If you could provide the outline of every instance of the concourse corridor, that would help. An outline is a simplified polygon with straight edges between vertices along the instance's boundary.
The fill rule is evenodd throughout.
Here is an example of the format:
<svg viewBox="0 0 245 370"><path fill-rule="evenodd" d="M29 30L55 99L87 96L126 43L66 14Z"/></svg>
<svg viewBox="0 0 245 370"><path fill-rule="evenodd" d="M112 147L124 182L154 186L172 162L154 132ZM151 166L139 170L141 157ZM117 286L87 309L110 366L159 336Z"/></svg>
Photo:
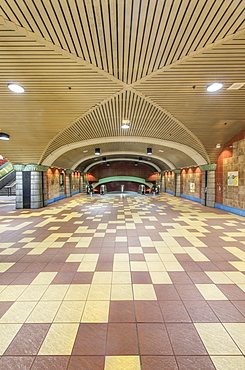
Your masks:
<svg viewBox="0 0 245 370"><path fill-rule="evenodd" d="M245 219L239 216L203 206L197 203L167 194L156 196L82 196L78 194L71 198L60 201L40 210L15 210L14 205L0 201L0 369L99 370L192 370L196 369L241 370L245 368Z"/></svg>

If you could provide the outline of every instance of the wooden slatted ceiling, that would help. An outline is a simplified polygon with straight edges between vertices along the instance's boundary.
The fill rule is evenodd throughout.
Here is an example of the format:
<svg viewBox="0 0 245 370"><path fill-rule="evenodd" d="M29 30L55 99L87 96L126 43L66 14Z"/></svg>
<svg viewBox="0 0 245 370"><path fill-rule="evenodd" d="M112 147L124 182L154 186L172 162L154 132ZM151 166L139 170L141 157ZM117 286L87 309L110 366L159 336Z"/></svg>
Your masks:
<svg viewBox="0 0 245 370"><path fill-rule="evenodd" d="M197 136L204 145L209 155L211 162L216 160L219 151L215 147L217 143L225 144L230 138L245 127L245 89L244 87L239 90L226 90L233 82L245 82L245 33L237 36L232 40L227 41L216 47L206 51L199 55L188 58L185 62L172 67L167 70L160 71L144 80L140 81L134 85L135 89L141 92L162 107L168 110ZM211 94L206 91L206 86L213 81L219 81L224 83L224 88L218 92Z"/></svg>
<svg viewBox="0 0 245 370"><path fill-rule="evenodd" d="M124 1L120 0L27 0L23 1L15 0L2 0L1 5L1 15L19 25L68 51L129 84L149 74L186 56L235 32L241 27L244 20L244 2L237 0L131 0Z"/></svg>
<svg viewBox="0 0 245 370"><path fill-rule="evenodd" d="M121 90L121 85L113 82L89 67L80 65L75 61L48 49L45 45L41 45L25 36L19 34L15 31L6 29L4 26L0 26L0 101L1 131L10 133L11 139L8 146L4 144L4 155L14 163L28 162L38 163L44 148L51 139L61 130L90 109L94 105L117 91ZM26 90L24 95L14 94L7 89L7 82L17 82L24 86Z"/></svg>
<svg viewBox="0 0 245 370"><path fill-rule="evenodd" d="M56 137L48 146L42 158L42 162L50 154L62 146L94 138L102 137L127 136L147 137L173 141L184 144L193 148L205 158L206 154L205 150L201 143L179 122L166 112L158 108L143 98L131 91L125 91L114 96L82 117ZM123 117L130 120L130 128L124 131L121 127Z"/></svg>
<svg viewBox="0 0 245 370"><path fill-rule="evenodd" d="M81 162L85 161L85 162L80 169L84 168L84 166L87 166L86 162L86 158L93 156L96 157L91 160L91 162L96 162L102 159L101 158L106 155L102 153L117 153L123 156L125 155L131 158L133 157L134 153L140 153L143 159L158 164L162 170L170 168L163 162L166 160L170 161L176 166L182 167L183 166L188 166L195 165L194 160L184 153L178 150L158 145L152 145L153 155L158 157L163 160L161 161L146 155L147 144L143 143L128 142L118 141L119 142L107 143L101 143L100 146L101 156L94 156L94 152L95 146L93 145L84 146L81 148L71 150L60 156L53 164L53 166L71 168L74 163ZM162 149L162 152L158 151Z"/></svg>

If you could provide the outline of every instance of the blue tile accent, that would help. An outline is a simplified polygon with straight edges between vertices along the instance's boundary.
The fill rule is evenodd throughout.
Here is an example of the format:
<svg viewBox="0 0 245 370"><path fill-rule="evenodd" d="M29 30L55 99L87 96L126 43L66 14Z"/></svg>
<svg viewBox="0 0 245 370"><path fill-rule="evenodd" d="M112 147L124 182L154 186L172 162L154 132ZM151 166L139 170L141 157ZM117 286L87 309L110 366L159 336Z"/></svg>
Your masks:
<svg viewBox="0 0 245 370"><path fill-rule="evenodd" d="M76 192L72 192L72 195L74 195L80 192L78 191L74 191Z"/></svg>
<svg viewBox="0 0 245 370"><path fill-rule="evenodd" d="M202 203L202 199L186 195L182 194L181 193L180 197L193 201L200 203Z"/></svg>
<svg viewBox="0 0 245 370"><path fill-rule="evenodd" d="M174 195L174 192L166 190L166 194L167 193Z"/></svg>
<svg viewBox="0 0 245 370"><path fill-rule="evenodd" d="M57 201L63 199L67 197L66 195L63 195L61 196L47 200L47 204L49 204Z"/></svg>
<svg viewBox="0 0 245 370"><path fill-rule="evenodd" d="M215 203L215 208L219 209L232 213L236 214L240 216L245 217L245 210L240 209L238 208L232 207L217 203Z"/></svg>
<svg viewBox="0 0 245 370"><path fill-rule="evenodd" d="M8 165L10 162L5 162L4 164L0 166L0 170L1 169Z"/></svg>

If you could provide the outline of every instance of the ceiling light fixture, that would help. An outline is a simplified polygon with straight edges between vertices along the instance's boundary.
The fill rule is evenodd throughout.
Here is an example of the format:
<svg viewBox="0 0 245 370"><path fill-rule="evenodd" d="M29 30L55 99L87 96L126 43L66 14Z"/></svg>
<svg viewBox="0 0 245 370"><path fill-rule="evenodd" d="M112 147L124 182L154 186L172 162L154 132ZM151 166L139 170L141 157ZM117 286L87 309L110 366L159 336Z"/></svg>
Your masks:
<svg viewBox="0 0 245 370"><path fill-rule="evenodd" d="M221 148L221 144L219 142L217 145L216 143L216 148Z"/></svg>
<svg viewBox="0 0 245 370"><path fill-rule="evenodd" d="M245 83L233 83L232 85L227 88L227 90L237 90L244 86L245 84Z"/></svg>
<svg viewBox="0 0 245 370"><path fill-rule="evenodd" d="M25 89L21 86L17 84L13 83L10 83L7 85L9 89L13 92L18 93L24 93Z"/></svg>
<svg viewBox="0 0 245 370"><path fill-rule="evenodd" d="M150 155L152 154L152 148L147 148L147 154Z"/></svg>
<svg viewBox="0 0 245 370"><path fill-rule="evenodd" d="M0 132L0 139L3 140L9 140L10 138L10 136L8 134Z"/></svg>
<svg viewBox="0 0 245 370"><path fill-rule="evenodd" d="M123 119L122 122L121 128L124 129L128 129L130 126L130 120L126 119Z"/></svg>
<svg viewBox="0 0 245 370"><path fill-rule="evenodd" d="M207 91L210 92L215 92L219 90L223 87L223 84L218 82L214 82L216 83L213 83L207 86Z"/></svg>
<svg viewBox="0 0 245 370"><path fill-rule="evenodd" d="M95 155L100 155L100 148L95 148Z"/></svg>

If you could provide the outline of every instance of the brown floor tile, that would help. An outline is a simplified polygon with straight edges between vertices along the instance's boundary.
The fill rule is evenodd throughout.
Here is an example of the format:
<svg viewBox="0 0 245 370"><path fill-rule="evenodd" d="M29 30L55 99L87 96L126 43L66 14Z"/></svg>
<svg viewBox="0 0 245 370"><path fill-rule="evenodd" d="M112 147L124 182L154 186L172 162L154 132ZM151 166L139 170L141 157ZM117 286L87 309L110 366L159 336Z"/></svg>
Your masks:
<svg viewBox="0 0 245 370"><path fill-rule="evenodd" d="M217 286L222 292L229 300L245 300L245 292L237 286L234 284L216 284Z"/></svg>
<svg viewBox="0 0 245 370"><path fill-rule="evenodd" d="M31 263L25 270L25 273L37 273L41 272L46 265L47 263L43 262L45 263L33 262L35 263Z"/></svg>
<svg viewBox="0 0 245 370"><path fill-rule="evenodd" d="M69 356L37 356L32 366L31 370L66 370L68 365L69 360ZM21 368L20 368L21 370L23 369Z"/></svg>
<svg viewBox="0 0 245 370"><path fill-rule="evenodd" d="M166 301L173 300L180 300L180 297L174 285L162 284L155 284L154 287L156 295L158 300L168 300Z"/></svg>
<svg viewBox="0 0 245 370"><path fill-rule="evenodd" d="M136 319L137 322L163 322L163 319L161 311L159 305L159 303L155 301L135 301L135 305Z"/></svg>
<svg viewBox="0 0 245 370"><path fill-rule="evenodd" d="M191 320L185 308L184 304L180 301L160 301L159 303L162 313L165 322L191 322Z"/></svg>
<svg viewBox="0 0 245 370"><path fill-rule="evenodd" d="M220 270L225 271L237 271L237 269L228 262L224 261L225 262L214 262L214 263Z"/></svg>
<svg viewBox="0 0 245 370"><path fill-rule="evenodd" d="M185 323L181 324L177 323L167 323L166 325L167 329L173 349L175 355L206 355L207 353L205 348L193 324Z"/></svg>
<svg viewBox="0 0 245 370"><path fill-rule="evenodd" d="M5 355L35 355L37 354L44 339L49 329L50 324L24 324L19 331L8 347L4 354Z"/></svg>
<svg viewBox="0 0 245 370"><path fill-rule="evenodd" d="M241 312L244 317L245 315L245 301L232 301L232 304Z"/></svg>
<svg viewBox="0 0 245 370"><path fill-rule="evenodd" d="M139 351L136 330L136 325L131 323L122 323L118 324L112 323L108 323L108 330L106 350L106 355L111 356L135 355L138 355Z"/></svg>
<svg viewBox="0 0 245 370"><path fill-rule="evenodd" d="M174 285L175 284L192 284L192 282L190 278L186 272L185 272L179 271L181 272L170 272L168 273Z"/></svg>
<svg viewBox="0 0 245 370"><path fill-rule="evenodd" d="M42 272L56 272L60 271L60 270L63 265L63 263L49 263L43 268Z"/></svg>
<svg viewBox="0 0 245 370"><path fill-rule="evenodd" d="M96 269L94 270L99 271L112 271L113 269L113 262L98 261L97 266L96 264Z"/></svg>
<svg viewBox="0 0 245 370"><path fill-rule="evenodd" d="M176 284L175 286L182 300L202 300L204 299L200 292L199 291L195 286L194 284Z"/></svg>
<svg viewBox="0 0 245 370"><path fill-rule="evenodd" d="M213 264L214 263L207 261L203 261L205 262L197 262L198 266L204 271L219 271L219 268Z"/></svg>
<svg viewBox="0 0 245 370"><path fill-rule="evenodd" d="M188 274L190 278L194 284L213 284L213 282L205 273L201 271L202 272L188 272Z"/></svg>
<svg viewBox="0 0 245 370"><path fill-rule="evenodd" d="M67 370L103 370L104 368L104 364L105 360L104 356L71 356Z"/></svg>
<svg viewBox="0 0 245 370"><path fill-rule="evenodd" d="M145 261L145 257L144 254L129 254L129 257L130 261Z"/></svg>
<svg viewBox="0 0 245 370"><path fill-rule="evenodd" d="M136 321L135 314L134 302L132 301L111 301L110 303L109 318L109 322L134 322Z"/></svg>
<svg viewBox="0 0 245 370"><path fill-rule="evenodd" d="M2 302L0 302L0 319L3 316L12 305L15 302L6 301L6 302L4 301Z"/></svg>
<svg viewBox="0 0 245 370"><path fill-rule="evenodd" d="M174 356L141 356L142 368L142 370L178 370L178 367Z"/></svg>
<svg viewBox="0 0 245 370"><path fill-rule="evenodd" d="M0 369L9 370L16 370L18 369L23 370L27 370L31 369L32 364L35 358L34 356L2 356L0 360Z"/></svg>
<svg viewBox="0 0 245 370"><path fill-rule="evenodd" d="M0 275L0 285L7 285L11 284L13 280L14 280L18 277L20 273L18 272L5 272Z"/></svg>
<svg viewBox="0 0 245 370"><path fill-rule="evenodd" d="M26 273L27 272L22 272L16 279L11 282L11 285L27 285L31 284L34 279L35 279L38 274L37 272L31 273L32 272Z"/></svg>
<svg viewBox="0 0 245 370"><path fill-rule="evenodd" d="M86 355L90 356L97 355L104 355L105 353L106 344L107 324L99 324L93 323L91 324L80 324L75 341L73 349L72 355L82 355L86 356Z"/></svg>
<svg viewBox="0 0 245 370"><path fill-rule="evenodd" d="M179 370L205 370L215 370L215 368L209 356L176 356L176 359L178 364Z"/></svg>
<svg viewBox="0 0 245 370"><path fill-rule="evenodd" d="M149 272L145 271L133 271L132 273L131 271L132 283L135 284L152 284L152 281Z"/></svg>
<svg viewBox="0 0 245 370"><path fill-rule="evenodd" d="M198 266L196 262L190 261L179 261L181 265L187 273L188 272L200 272L202 271L200 267ZM177 260L178 259L178 255L176 255Z"/></svg>
<svg viewBox="0 0 245 370"><path fill-rule="evenodd" d="M140 350L141 355L173 355L172 347L171 346L166 329L165 324L161 323L138 323L138 331Z"/></svg>
<svg viewBox="0 0 245 370"><path fill-rule="evenodd" d="M231 302L227 301L208 301L209 305L221 322L230 323L236 323L241 322L239 323L245 322L245 318L234 306Z"/></svg>
<svg viewBox="0 0 245 370"><path fill-rule="evenodd" d="M190 317L191 317L192 321L196 323L201 322L205 323L219 322L219 320L213 311L205 300L201 300L203 301L183 301L184 304L187 310Z"/></svg>
<svg viewBox="0 0 245 370"><path fill-rule="evenodd" d="M77 270L80 264L80 262L65 262L62 267L61 266L60 272L77 272Z"/></svg>
<svg viewBox="0 0 245 370"><path fill-rule="evenodd" d="M20 272L19 273L24 271L29 265L28 263L24 263L18 262L16 263L8 269L8 273L16 272Z"/></svg>
<svg viewBox="0 0 245 370"><path fill-rule="evenodd" d="M72 281L75 275L75 272L58 272L54 279L53 278L52 284L71 284Z"/></svg>
<svg viewBox="0 0 245 370"><path fill-rule="evenodd" d="M92 272L76 272L71 283L74 284L91 284L93 277L94 273Z"/></svg>

